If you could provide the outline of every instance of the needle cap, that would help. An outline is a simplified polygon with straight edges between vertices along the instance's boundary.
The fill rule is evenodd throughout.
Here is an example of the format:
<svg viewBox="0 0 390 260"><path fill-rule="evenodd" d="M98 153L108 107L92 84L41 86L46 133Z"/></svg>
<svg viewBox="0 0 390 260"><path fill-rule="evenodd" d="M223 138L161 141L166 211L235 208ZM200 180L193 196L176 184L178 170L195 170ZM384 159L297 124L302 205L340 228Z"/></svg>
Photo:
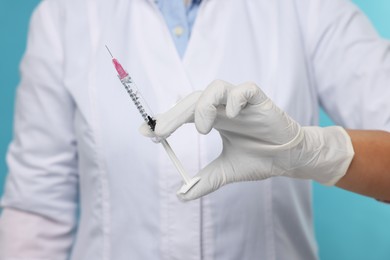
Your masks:
<svg viewBox="0 0 390 260"><path fill-rule="evenodd" d="M113 60L112 58L112 61L118 74L120 79L122 79L128 76L128 73L124 70L122 66L118 61L118 60L114 58Z"/></svg>

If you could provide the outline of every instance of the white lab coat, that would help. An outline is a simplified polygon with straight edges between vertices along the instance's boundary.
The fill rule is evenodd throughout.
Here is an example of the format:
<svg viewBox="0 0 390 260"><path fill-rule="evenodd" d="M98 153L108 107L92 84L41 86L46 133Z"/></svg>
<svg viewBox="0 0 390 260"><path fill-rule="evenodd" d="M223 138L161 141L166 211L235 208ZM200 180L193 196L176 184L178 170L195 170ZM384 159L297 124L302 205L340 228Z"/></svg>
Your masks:
<svg viewBox="0 0 390 260"><path fill-rule="evenodd" d="M2 234L11 233L12 227L38 223L32 227L26 228L22 237L6 242L11 245L2 252L16 248L22 259L31 259L22 254L38 259L64 259L71 249L71 260L183 259L188 260L317 259L317 250L312 225L311 182L278 177L264 181L229 185L201 199L187 203L180 202L175 194L182 181L162 147L137 133L142 120L115 75L109 56L104 47L106 43L138 84L151 109L156 112L166 111L179 99L195 90L204 89L213 79L222 79L235 84L253 80L282 108L303 125L318 124L318 105L322 105L337 123L352 128L390 129L390 64L389 43L380 39L364 16L350 2L343 0L204 0L201 5L189 44L183 60L179 58L167 27L158 9L151 0L46 0L39 6L32 19L27 51L21 66L22 78L18 91L15 121L15 135L7 158L10 170L2 203L11 216L3 219ZM171 135L169 141L189 173L194 174L217 156L221 149L221 143L216 133L201 137L191 124ZM12 218L22 213L27 214L22 222ZM72 236L70 232L77 224L77 232ZM32 234L39 236L26 243ZM77 204L80 218L77 222ZM73 249L68 248L73 240Z"/></svg>

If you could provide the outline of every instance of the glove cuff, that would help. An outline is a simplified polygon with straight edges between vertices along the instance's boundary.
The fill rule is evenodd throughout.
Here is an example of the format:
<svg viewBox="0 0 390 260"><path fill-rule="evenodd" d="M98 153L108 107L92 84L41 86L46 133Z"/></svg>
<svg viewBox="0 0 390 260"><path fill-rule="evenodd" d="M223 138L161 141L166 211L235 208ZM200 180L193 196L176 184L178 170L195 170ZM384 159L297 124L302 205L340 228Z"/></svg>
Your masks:
<svg viewBox="0 0 390 260"><path fill-rule="evenodd" d="M305 136L301 148L309 154L305 154L310 158L306 165L295 169L300 172L296 174L298 178L310 178L325 185L331 186L336 184L346 173L352 160L354 155L354 151L351 139L350 137L343 127L336 126L329 127L303 127L303 131Z"/></svg>

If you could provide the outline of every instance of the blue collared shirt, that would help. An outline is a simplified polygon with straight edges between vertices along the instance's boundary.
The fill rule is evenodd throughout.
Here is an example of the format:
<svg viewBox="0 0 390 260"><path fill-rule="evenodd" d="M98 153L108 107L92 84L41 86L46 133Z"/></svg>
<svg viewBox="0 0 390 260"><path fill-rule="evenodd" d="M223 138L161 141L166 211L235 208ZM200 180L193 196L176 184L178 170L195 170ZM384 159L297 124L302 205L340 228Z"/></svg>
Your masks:
<svg viewBox="0 0 390 260"><path fill-rule="evenodd" d="M183 57L190 38L192 28L196 18L197 12L199 8L201 0L193 0L187 7L183 0L157 0L155 1L161 12L166 22L180 57Z"/></svg>

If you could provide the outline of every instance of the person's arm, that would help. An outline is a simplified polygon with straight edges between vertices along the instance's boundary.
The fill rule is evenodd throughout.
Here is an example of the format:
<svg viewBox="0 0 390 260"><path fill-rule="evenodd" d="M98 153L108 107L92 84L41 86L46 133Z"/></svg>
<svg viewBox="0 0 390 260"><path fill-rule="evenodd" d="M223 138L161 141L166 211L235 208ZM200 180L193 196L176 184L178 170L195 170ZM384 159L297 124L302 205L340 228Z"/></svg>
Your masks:
<svg viewBox="0 0 390 260"><path fill-rule="evenodd" d="M322 128L318 127L302 127L279 108L254 83L247 83L237 86L221 81L214 81L202 92L196 92L188 96L167 112L157 117L157 123L153 134L145 123L141 129L142 134L151 136L155 135L166 138L184 123L194 122L197 129L201 134L207 134L214 128L219 132L223 143L223 149L220 156L200 171L196 176L201 180L185 194L179 192L179 198L186 200L198 198L216 190L225 185L233 182L261 180L272 177L281 176L314 180L326 185L333 185L346 173L354 153L350 137L343 128L339 127Z"/></svg>
<svg viewBox="0 0 390 260"><path fill-rule="evenodd" d="M349 130L347 131L351 138L355 153L354 157L346 173L336 184L338 187L357 193L375 198L379 200L390 201L390 133L383 131L355 130Z"/></svg>
<svg viewBox="0 0 390 260"><path fill-rule="evenodd" d="M296 1L300 8L298 12L301 12L303 36L308 55L308 60L312 69L313 87L321 106L334 123L349 129L379 130L390 131L390 41L381 37L365 15L358 7L348 0L305 0Z"/></svg>
<svg viewBox="0 0 390 260"><path fill-rule="evenodd" d="M220 156L199 172L196 177L202 179L186 194L178 194L181 199L185 200L194 199L214 191L226 184L235 182L260 180L272 177L281 176L314 180L327 185L333 185L383 201L390 201L390 133L382 131L356 130L347 131L340 127L302 127L274 104L259 88L252 84L244 84L237 87L225 82L215 81L202 93L198 92L191 94L167 112L157 117L157 125L153 134L145 123L141 128L141 133L147 136L157 135L166 138L184 123L194 122L200 133L206 134L213 128L219 131L223 142L223 150Z"/></svg>
<svg viewBox="0 0 390 260"><path fill-rule="evenodd" d="M63 77L64 69L64 48L62 38L63 27L62 16L61 1L48 1L42 2L32 16L26 52L21 64L21 81L17 89L14 122L14 135L7 154L7 162L9 170L1 203L3 210L0 223L0 260L7 260L15 259L22 260L45 260L49 259L64 260L69 258L77 221L78 182L77 159L77 144L73 125L75 110L74 101L65 86Z"/></svg>
<svg viewBox="0 0 390 260"><path fill-rule="evenodd" d="M350 1L340 0L310 0L308 1L296 1L299 7L297 12L301 12L303 36L305 40L311 65L313 69L314 84L322 107L336 124L351 129L370 129L383 130L386 132L374 131L348 131L352 139L356 154L346 175L340 181L337 186L359 193L384 200L389 200L389 147L390 115L390 42L380 36L362 11Z"/></svg>

